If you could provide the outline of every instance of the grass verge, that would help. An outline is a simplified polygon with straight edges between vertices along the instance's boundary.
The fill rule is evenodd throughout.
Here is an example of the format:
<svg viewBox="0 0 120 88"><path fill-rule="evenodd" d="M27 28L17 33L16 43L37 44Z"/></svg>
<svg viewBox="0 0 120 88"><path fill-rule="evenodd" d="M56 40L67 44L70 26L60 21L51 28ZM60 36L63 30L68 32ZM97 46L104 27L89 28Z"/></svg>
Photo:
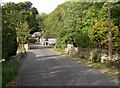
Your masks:
<svg viewBox="0 0 120 88"><path fill-rule="evenodd" d="M67 55L66 56L70 58L68 59L70 59L77 62L78 63L79 63L87 67L88 67L99 70L100 72L109 76L111 76L118 77L120 80L120 74L118 70L119 69L113 66L109 67L105 64L97 62L96 63L89 60L78 55Z"/></svg>
<svg viewBox="0 0 120 88"><path fill-rule="evenodd" d="M59 54L64 54L64 51L61 49L54 48L53 50Z"/></svg>
<svg viewBox="0 0 120 88"><path fill-rule="evenodd" d="M2 66L2 86L4 86L9 82L14 79L18 72L20 66L20 62L18 61L14 61L16 62L4 63Z"/></svg>

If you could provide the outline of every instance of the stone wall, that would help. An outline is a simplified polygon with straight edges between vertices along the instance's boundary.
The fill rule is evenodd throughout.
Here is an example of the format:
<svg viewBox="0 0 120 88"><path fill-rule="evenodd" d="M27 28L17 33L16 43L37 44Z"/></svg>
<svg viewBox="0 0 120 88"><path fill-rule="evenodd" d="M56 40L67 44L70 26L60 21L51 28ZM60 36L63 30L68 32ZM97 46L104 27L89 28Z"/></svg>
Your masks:
<svg viewBox="0 0 120 88"><path fill-rule="evenodd" d="M101 62L101 63L105 63L108 59L108 50L103 49L99 49L95 48L97 49L93 48L95 49L86 48L82 48L74 47L73 44L69 44L68 44L66 49L65 47L65 53L70 54L76 54L89 60L96 60L97 62L97 60ZM120 60L120 52L116 51L113 51L113 57L112 61Z"/></svg>

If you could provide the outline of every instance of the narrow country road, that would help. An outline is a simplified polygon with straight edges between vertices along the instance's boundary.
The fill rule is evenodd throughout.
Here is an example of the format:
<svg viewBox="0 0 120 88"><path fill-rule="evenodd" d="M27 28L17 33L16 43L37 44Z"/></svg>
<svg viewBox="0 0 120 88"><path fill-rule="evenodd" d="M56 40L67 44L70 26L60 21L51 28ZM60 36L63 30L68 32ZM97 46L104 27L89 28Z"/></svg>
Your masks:
<svg viewBox="0 0 120 88"><path fill-rule="evenodd" d="M72 61L68 59L61 55L56 54L52 49L53 48L49 48L45 47L43 48L38 45L31 45L31 49L29 53L28 52L28 56L22 63L22 64L19 75L20 75L18 82L18 86L118 86L118 79L106 76L107 75L102 74L98 71L88 68L85 67L80 64L79 64L74 61Z"/></svg>

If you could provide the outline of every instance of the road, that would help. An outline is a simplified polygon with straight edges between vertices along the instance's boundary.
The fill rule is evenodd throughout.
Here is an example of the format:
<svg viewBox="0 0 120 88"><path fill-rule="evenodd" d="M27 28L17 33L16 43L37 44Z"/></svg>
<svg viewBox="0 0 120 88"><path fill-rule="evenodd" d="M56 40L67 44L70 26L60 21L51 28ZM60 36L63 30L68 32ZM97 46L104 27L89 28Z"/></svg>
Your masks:
<svg viewBox="0 0 120 88"><path fill-rule="evenodd" d="M28 54L28 57L22 62L22 66L21 66L19 75L18 86L117 86L118 84L118 80L117 78L109 77L103 74L102 74L98 71L91 68L89 68L85 67L80 64L76 63L75 61L71 61L71 60L67 58L62 55L57 54L51 49L53 48L48 48L46 47L42 48L38 45L31 45L31 49Z"/></svg>

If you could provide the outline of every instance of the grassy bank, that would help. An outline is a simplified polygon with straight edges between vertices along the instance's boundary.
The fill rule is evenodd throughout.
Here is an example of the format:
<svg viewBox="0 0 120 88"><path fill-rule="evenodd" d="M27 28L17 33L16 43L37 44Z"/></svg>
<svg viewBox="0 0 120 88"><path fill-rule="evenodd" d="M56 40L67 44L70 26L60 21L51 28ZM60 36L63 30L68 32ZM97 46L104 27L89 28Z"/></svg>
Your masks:
<svg viewBox="0 0 120 88"><path fill-rule="evenodd" d="M14 61L16 62L4 63L2 66L2 85L4 86L13 79L14 79L18 72L20 66L20 62L18 61Z"/></svg>

